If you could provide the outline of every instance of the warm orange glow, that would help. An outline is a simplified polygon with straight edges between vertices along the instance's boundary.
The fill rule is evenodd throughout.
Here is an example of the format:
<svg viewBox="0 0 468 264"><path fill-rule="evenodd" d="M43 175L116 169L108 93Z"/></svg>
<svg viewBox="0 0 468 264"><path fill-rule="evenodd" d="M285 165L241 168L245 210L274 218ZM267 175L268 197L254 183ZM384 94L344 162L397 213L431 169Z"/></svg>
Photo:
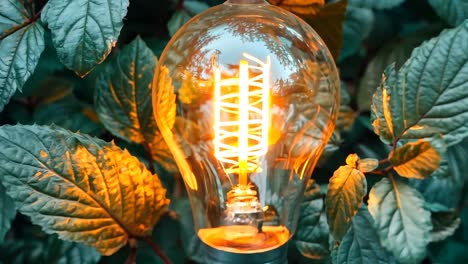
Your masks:
<svg viewBox="0 0 468 264"><path fill-rule="evenodd" d="M237 78L222 78L221 72L219 68L215 68L214 119L214 139L215 157L230 167L225 168L228 173L237 173L239 176L239 185L247 186L248 182L247 177L248 173L259 171L259 157L266 154L268 146L270 94L270 77L271 65L269 56L265 63L249 54L244 53L245 60L240 60L239 65L239 74Z"/></svg>
<svg viewBox="0 0 468 264"><path fill-rule="evenodd" d="M264 226L262 232L258 232L257 228L255 227L244 225L234 225L232 226L225 226L214 228L199 229L198 235L205 244L218 249L235 253L257 253L272 250L284 244L288 241L291 234L287 228L283 226Z"/></svg>

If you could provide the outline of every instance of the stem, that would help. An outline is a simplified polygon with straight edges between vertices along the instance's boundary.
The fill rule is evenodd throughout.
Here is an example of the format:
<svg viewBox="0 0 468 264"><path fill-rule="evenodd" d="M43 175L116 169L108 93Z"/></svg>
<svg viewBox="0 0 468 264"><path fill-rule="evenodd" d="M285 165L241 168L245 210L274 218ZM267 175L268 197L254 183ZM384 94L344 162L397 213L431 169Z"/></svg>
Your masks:
<svg viewBox="0 0 468 264"><path fill-rule="evenodd" d="M136 258L137 248L136 243L129 243L129 246L130 250L129 255L126 261L125 260L125 264L135 264L136 262Z"/></svg>
<svg viewBox="0 0 468 264"><path fill-rule="evenodd" d="M386 164L386 163L390 163L390 160L387 158L379 161L379 165Z"/></svg>
<svg viewBox="0 0 468 264"><path fill-rule="evenodd" d="M184 0L179 0L176 5L176 10L180 10L183 9L184 4Z"/></svg>
<svg viewBox="0 0 468 264"><path fill-rule="evenodd" d="M155 169L153 163L152 153L151 148L147 142L145 141L143 144L144 147L149 159L149 163L148 168L153 175L155 173Z"/></svg>
<svg viewBox="0 0 468 264"><path fill-rule="evenodd" d="M388 173L393 169L393 165L391 165L381 170L376 170L368 172L366 173L368 174L383 175Z"/></svg>
<svg viewBox="0 0 468 264"><path fill-rule="evenodd" d="M139 239L141 239L147 243L149 245L156 255L158 255L165 264L173 264L167 256L153 240L151 236L146 236Z"/></svg>

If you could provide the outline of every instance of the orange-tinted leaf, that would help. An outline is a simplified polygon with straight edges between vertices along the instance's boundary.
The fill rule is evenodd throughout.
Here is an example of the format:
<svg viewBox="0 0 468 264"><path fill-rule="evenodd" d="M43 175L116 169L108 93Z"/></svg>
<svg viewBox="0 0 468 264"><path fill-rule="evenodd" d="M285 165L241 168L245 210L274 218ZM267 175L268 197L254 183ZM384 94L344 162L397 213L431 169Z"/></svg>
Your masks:
<svg viewBox="0 0 468 264"><path fill-rule="evenodd" d="M169 201L165 198L165 191L157 175L152 175L138 159L111 143L56 127L40 126L26 126L19 125L0 127L0 158L2 174L0 178L8 193L15 201L20 212L30 217L33 223L39 225L48 233L56 233L63 239L83 243L96 248L101 254L111 255L127 243L129 236L143 236L149 233L167 207Z"/></svg>
<svg viewBox="0 0 468 264"><path fill-rule="evenodd" d="M340 241L345 235L352 218L361 206L364 196L367 191L367 184L366 179L363 173L349 165L345 165L338 168L330 179L325 202L327 218L331 233L336 240ZM353 158L351 158L349 162L353 162Z"/></svg>
<svg viewBox="0 0 468 264"><path fill-rule="evenodd" d="M407 143L390 154L390 160L394 166L395 171L400 175L405 177L423 179L439 168L439 164L441 160L441 157L435 148L428 142L422 139L415 142Z"/></svg>
<svg viewBox="0 0 468 264"><path fill-rule="evenodd" d="M323 6L325 1L323 0L269 0L270 4L276 5L300 16L309 15L315 15Z"/></svg>

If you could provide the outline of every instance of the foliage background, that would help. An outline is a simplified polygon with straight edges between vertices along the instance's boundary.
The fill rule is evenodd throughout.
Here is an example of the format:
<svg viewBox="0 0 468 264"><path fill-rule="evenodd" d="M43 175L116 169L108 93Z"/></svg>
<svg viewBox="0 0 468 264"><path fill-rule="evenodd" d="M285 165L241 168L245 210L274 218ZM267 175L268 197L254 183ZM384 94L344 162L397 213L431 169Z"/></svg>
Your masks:
<svg viewBox="0 0 468 264"><path fill-rule="evenodd" d="M184 194L185 190L170 155L155 126L147 88L152 84L152 69L172 34L191 17L209 7L224 2L217 0L108 0L0 0L0 123L0 241L0 263L123 263L138 243L137 263L164 263L149 244L143 243L143 234L155 224L151 238L174 263L202 262L200 244L194 233L189 204ZM361 0L321 1L272 0L271 2L296 13L314 27L326 42L336 59L342 82L342 105L337 129L307 189L298 230L290 246L289 263L467 263L468 220L467 199L468 177L466 173L468 92L468 2L464 0ZM85 221L83 229L69 230L79 225L74 221L64 229L61 219L83 217L79 208L69 212L70 201L37 205L43 194L62 197L56 185L65 186L71 176L62 163L79 168L80 158L93 159L97 167L87 168L114 183L111 161L124 161L132 170L126 174L119 171L120 186L128 187L128 177L137 177L144 185L153 184L154 204L149 209L156 218L144 222L145 214L134 223L127 222L124 212L112 219L120 219L127 227L119 236L109 230L112 243L102 243L99 233L92 232L90 223ZM425 116L408 116L416 121L409 126L401 121L402 107L428 106ZM38 177L29 165L39 167L43 162L63 176L50 182L47 170ZM116 212L117 208L101 199L101 193L92 193L104 206L104 211ZM36 202L24 195L32 187L40 189ZM38 144L46 146L57 157L42 156ZM140 197L130 187L124 197ZM93 248L76 242L92 245L108 256L102 256ZM169 205L157 194L166 195L171 201ZM410 132L395 136L398 129ZM76 154L70 160L65 158L66 153ZM139 223L146 223L143 228L133 230ZM58 127L80 132L84 137ZM123 101L113 100L112 92ZM86 134L105 140L90 139Z"/></svg>

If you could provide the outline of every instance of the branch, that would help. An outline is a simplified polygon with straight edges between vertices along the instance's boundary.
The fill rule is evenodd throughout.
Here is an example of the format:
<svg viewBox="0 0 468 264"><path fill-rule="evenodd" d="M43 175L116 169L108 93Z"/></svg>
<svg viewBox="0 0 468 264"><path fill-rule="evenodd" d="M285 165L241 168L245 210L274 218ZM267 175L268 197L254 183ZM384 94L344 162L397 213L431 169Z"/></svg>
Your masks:
<svg viewBox="0 0 468 264"><path fill-rule="evenodd" d="M158 255L165 264L172 264L171 260L167 257L167 256L153 240L154 239L150 236L147 236L139 238L144 241L149 245L156 255Z"/></svg>

